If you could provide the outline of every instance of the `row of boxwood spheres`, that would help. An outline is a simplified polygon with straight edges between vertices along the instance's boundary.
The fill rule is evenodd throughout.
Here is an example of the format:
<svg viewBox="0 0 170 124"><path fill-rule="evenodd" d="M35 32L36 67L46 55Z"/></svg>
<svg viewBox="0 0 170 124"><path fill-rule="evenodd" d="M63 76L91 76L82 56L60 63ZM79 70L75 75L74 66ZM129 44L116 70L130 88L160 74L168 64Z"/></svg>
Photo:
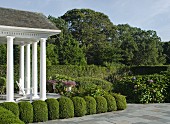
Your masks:
<svg viewBox="0 0 170 124"><path fill-rule="evenodd" d="M29 102L21 102L17 103L9 102L5 102L1 104L0 105L5 108L11 111L15 117L26 123L39 122L44 122L48 120L52 120L62 118L60 119L67 118L84 116L85 114L89 115L92 114L101 113L119 110L122 110L126 108L126 99L124 96L116 94L111 94L113 95L99 96L94 97L89 96L81 97L75 97L71 98L65 97L61 97L58 99L48 99L45 101L38 100L31 103ZM1 123L1 119L0 117L0 121Z"/></svg>

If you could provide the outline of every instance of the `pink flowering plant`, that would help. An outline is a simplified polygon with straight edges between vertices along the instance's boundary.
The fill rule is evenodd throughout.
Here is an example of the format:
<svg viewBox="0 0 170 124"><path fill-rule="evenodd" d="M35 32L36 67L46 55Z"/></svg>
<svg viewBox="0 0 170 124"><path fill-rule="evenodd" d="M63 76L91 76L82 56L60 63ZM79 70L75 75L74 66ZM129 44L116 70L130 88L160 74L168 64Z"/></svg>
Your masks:
<svg viewBox="0 0 170 124"><path fill-rule="evenodd" d="M61 95L67 96L69 97L73 95L75 90L76 90L76 86L75 88L76 84L75 79L72 78L67 76L63 75L56 74L56 75L49 77L49 80L47 80L47 90L48 92L53 90L48 90L52 88L50 87L55 85L55 93L59 93Z"/></svg>
<svg viewBox="0 0 170 124"><path fill-rule="evenodd" d="M65 81L63 82L64 86L69 87L73 87L77 84L76 83L75 81Z"/></svg>

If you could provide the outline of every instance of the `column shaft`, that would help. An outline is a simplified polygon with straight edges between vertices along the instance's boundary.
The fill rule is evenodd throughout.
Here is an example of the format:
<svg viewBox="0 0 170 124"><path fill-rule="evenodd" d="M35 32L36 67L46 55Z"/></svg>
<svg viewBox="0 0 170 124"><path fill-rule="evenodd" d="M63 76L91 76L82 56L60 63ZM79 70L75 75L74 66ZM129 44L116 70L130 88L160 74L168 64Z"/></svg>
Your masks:
<svg viewBox="0 0 170 124"><path fill-rule="evenodd" d="M41 100L45 100L46 98L46 38L41 38L40 43L40 98Z"/></svg>
<svg viewBox="0 0 170 124"><path fill-rule="evenodd" d="M24 89L24 45L21 45L20 48L20 77L19 82L21 86L22 89ZM22 94L21 90L19 93L20 94Z"/></svg>
<svg viewBox="0 0 170 124"><path fill-rule="evenodd" d="M13 61L14 57L13 56L13 41L14 37L10 36L7 36L7 80L6 95L7 93L6 101L11 102L15 101L14 100L14 76L13 78L14 72L14 70L13 63L14 65Z"/></svg>
<svg viewBox="0 0 170 124"><path fill-rule="evenodd" d="M26 94L30 94L30 44L27 44L26 47L26 88L27 90L26 89Z"/></svg>
<svg viewBox="0 0 170 124"><path fill-rule="evenodd" d="M34 42L32 45L32 79L33 93L34 94L33 98L36 99L34 98L39 98L39 96L37 94L38 87L37 72L37 42Z"/></svg>

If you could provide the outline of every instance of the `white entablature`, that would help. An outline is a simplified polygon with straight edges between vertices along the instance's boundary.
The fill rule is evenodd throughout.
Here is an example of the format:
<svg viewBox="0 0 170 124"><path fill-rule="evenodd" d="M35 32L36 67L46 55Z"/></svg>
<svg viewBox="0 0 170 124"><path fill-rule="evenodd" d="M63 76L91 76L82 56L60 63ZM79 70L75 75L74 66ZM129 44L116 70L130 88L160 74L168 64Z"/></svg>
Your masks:
<svg viewBox="0 0 170 124"><path fill-rule="evenodd" d="M6 43L6 39L3 37L9 36L13 36L15 37L14 42L14 44L24 44L31 43L40 39L41 38L48 38L50 36L57 34L61 32L60 30L42 29L30 28L21 27L7 26L1 26L0 24L0 42L2 43Z"/></svg>

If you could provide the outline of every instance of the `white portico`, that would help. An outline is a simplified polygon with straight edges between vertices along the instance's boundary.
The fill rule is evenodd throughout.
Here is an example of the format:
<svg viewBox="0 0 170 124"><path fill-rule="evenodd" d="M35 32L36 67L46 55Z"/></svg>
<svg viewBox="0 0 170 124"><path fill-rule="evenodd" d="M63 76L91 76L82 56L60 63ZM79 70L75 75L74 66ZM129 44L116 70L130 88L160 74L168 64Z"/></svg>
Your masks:
<svg viewBox="0 0 170 124"><path fill-rule="evenodd" d="M19 82L22 88L27 88L26 94L30 94L30 86L34 87L33 90L33 98L39 98L39 96L41 100L45 100L46 98L46 41L48 37L57 34L61 31L57 29L46 17L41 14L37 13L24 11L9 9L4 8L0 8L0 43L4 43L7 44L7 73L6 77L7 81L6 87L6 101L10 101L10 102L14 101L14 66L13 45L15 44L20 46L20 69ZM40 42L40 96L37 95L38 90L38 86L37 55L37 43ZM30 47L32 47L32 58L30 58L30 51ZM32 66L31 63L31 59L32 61ZM24 53L25 50L25 55Z"/></svg>

